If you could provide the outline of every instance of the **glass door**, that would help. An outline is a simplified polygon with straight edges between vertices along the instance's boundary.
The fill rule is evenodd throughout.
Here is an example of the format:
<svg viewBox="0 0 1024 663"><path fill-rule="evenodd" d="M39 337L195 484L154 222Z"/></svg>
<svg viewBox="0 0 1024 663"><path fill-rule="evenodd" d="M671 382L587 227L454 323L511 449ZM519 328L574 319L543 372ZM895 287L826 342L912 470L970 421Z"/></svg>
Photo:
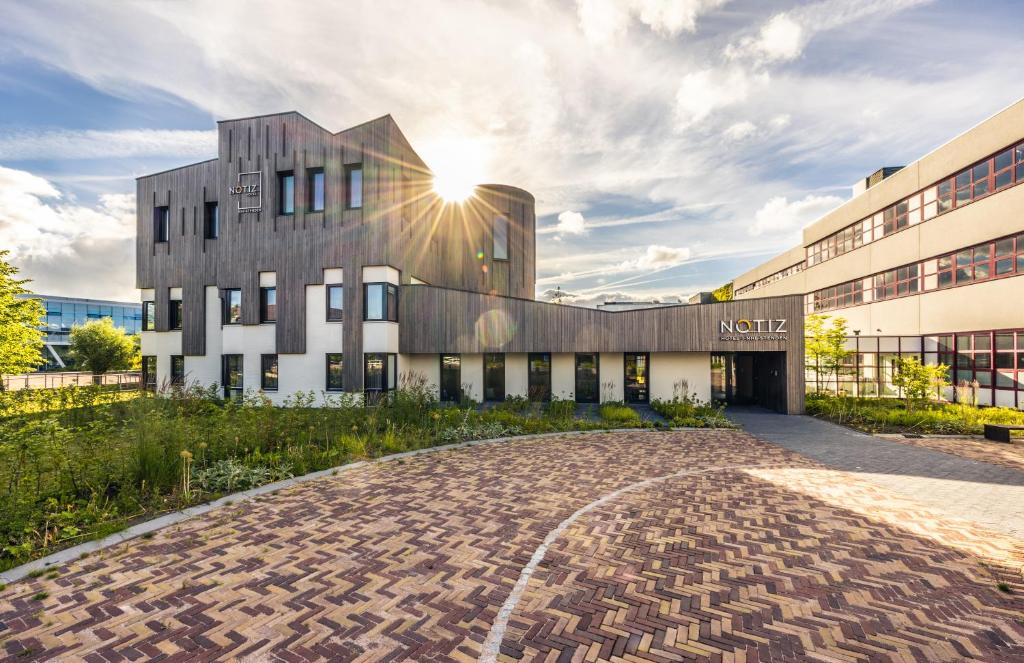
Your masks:
<svg viewBox="0 0 1024 663"><path fill-rule="evenodd" d="M457 355L441 355L440 380L440 400L444 402L457 402L461 401L461 356Z"/></svg>
<svg viewBox="0 0 1024 663"><path fill-rule="evenodd" d="M624 395L627 403L647 403L649 399L649 355L645 353L625 353L625 366Z"/></svg>
<svg viewBox="0 0 1024 663"><path fill-rule="evenodd" d="M505 355L501 353L488 353L484 355L484 400L494 402L505 400Z"/></svg>
<svg viewBox="0 0 1024 663"><path fill-rule="evenodd" d="M528 358L528 396L530 401L539 402L548 402L551 398L551 353L529 353Z"/></svg>
<svg viewBox="0 0 1024 663"><path fill-rule="evenodd" d="M576 353L575 358L575 389L576 401L580 403L599 403L599 362L597 353Z"/></svg>

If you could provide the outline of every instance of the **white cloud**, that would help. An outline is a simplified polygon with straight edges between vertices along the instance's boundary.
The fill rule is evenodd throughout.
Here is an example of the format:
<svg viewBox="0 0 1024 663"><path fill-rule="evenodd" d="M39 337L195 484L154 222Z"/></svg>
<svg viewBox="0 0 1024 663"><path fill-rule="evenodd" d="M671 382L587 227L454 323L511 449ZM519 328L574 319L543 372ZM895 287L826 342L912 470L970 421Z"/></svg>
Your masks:
<svg viewBox="0 0 1024 663"><path fill-rule="evenodd" d="M162 156L192 158L211 158L217 155L217 131L159 130L136 130L98 131L93 130L75 131L64 130L41 132L17 132L0 136L0 159L8 160L37 159L68 159L113 158L147 156Z"/></svg>
<svg viewBox="0 0 1024 663"><path fill-rule="evenodd" d="M785 12L774 16L761 27L757 37L747 37L736 44L729 44L726 48L725 54L728 59L750 58L762 62L769 62L793 60L801 54L807 38L804 28Z"/></svg>
<svg viewBox="0 0 1024 663"><path fill-rule="evenodd" d="M742 141L755 135L758 129L756 125L749 121L742 121L733 124L726 128L723 133L726 138L733 141Z"/></svg>
<svg viewBox="0 0 1024 663"><path fill-rule="evenodd" d="M695 32L697 21L700 16L725 4L730 0L577 0L577 11L580 27L587 39L594 43L607 43L615 40L627 32L630 22L635 19L649 27L653 32L666 37L674 37L683 32Z"/></svg>
<svg viewBox="0 0 1024 663"><path fill-rule="evenodd" d="M689 259L692 251L688 248L676 248L659 245L652 245L647 247L645 252L638 258L625 261L616 266L617 271L625 272L655 270L668 268L679 265Z"/></svg>
<svg viewBox="0 0 1024 663"><path fill-rule="evenodd" d="M93 207L69 203L52 183L25 171L0 167L0 245L11 250L11 261L21 269L21 275L32 280L31 289L38 293L105 298L137 298L134 281L135 195L107 194L100 197L99 204Z"/></svg>
<svg viewBox="0 0 1024 663"><path fill-rule="evenodd" d="M809 195L802 199L790 202L785 196L777 196L770 199L755 213L754 223L750 228L749 233L756 236L768 233L778 233L801 228L843 203L843 199L836 196L823 196Z"/></svg>
<svg viewBox="0 0 1024 663"><path fill-rule="evenodd" d="M558 224L554 230L559 233L564 234L578 235L583 234L586 230L585 220L582 214L574 211L565 211L558 215Z"/></svg>
<svg viewBox="0 0 1024 663"><path fill-rule="evenodd" d="M682 79L676 92L675 107L675 115L678 129L685 129L703 121L720 109L746 100L752 88L769 82L768 74L752 74L738 66L723 70L711 68L688 73Z"/></svg>
<svg viewBox="0 0 1024 663"><path fill-rule="evenodd" d="M558 289L547 289L537 294L539 300L546 301L557 301L563 304L593 308L600 304L607 302L655 302L667 304L675 304L684 303L687 299L687 295L661 292L645 294L640 294L619 290L606 290L582 292L570 292Z"/></svg>

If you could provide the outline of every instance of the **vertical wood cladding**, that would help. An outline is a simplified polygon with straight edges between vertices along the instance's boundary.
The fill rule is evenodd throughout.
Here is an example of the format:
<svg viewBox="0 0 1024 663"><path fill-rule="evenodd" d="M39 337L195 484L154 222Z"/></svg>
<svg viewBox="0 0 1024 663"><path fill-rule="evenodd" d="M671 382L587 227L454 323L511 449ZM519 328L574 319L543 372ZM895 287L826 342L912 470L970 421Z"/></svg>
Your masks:
<svg viewBox="0 0 1024 663"><path fill-rule="evenodd" d="M686 305L613 312L420 285L402 287L400 302L400 319L417 321L415 325L400 325L399 352L411 353L552 352L711 352L786 351L787 405L789 412L802 412L804 405L804 340L802 295L742 300L702 305ZM771 339L772 334L722 335L720 321L786 319L785 340ZM742 340L723 340L723 336L741 336Z"/></svg>
<svg viewBox="0 0 1024 663"><path fill-rule="evenodd" d="M218 158L145 177L137 180L137 287L156 289L157 331L168 330L169 288L183 288L183 354L205 355L204 314L221 315L219 311L205 312L205 287L242 288L243 325L259 324L259 272L275 272L278 292L277 353L305 352L305 286L323 283L323 268L344 269L346 322L342 351L353 358L362 355L362 266L387 264L401 271L403 284L414 277L435 285L519 297L533 297L535 284L533 246L535 223L533 198L526 192L507 186L481 186L475 198L463 205L444 204L431 189L431 174L389 115L337 133L330 132L295 112L219 122L218 127ZM262 211L238 212L238 198L227 193L241 172L262 171ZM510 219L510 261L492 261L491 229L493 216L499 212ZM346 209L345 165L362 164L363 181L362 209ZM310 211L307 169L325 169L325 211ZM278 172L294 173L295 213L279 214ZM220 238L205 240L203 218L206 201L219 203ZM168 242L154 243L154 207L169 206L171 223ZM362 388L361 361L346 361L345 383L354 391Z"/></svg>

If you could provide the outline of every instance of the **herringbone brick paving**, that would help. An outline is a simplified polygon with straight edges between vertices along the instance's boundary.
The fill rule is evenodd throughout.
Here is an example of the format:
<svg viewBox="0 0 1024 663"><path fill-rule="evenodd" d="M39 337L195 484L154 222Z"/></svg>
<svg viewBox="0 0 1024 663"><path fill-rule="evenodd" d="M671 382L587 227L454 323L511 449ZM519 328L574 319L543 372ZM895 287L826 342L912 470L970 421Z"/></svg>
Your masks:
<svg viewBox="0 0 1024 663"><path fill-rule="evenodd" d="M741 433L703 432L596 434L498 443L368 466L225 509L67 566L58 579L17 582L0 594L0 652L12 660L142 661L476 660L502 603L543 538L575 511L616 490L651 478L731 464L732 468L674 478L626 493L582 516L554 543L520 601L502 641L502 658L555 661L741 661L802 660L839 661L1024 660L1024 631L1017 549L991 532L943 520L903 502L889 518L876 518L799 484L823 466ZM898 526L901 512L964 540L953 548ZM872 487L872 513L885 509L877 487ZM1009 596L994 587L1001 580L1017 587ZM42 602L31 598L41 590L50 593Z"/></svg>

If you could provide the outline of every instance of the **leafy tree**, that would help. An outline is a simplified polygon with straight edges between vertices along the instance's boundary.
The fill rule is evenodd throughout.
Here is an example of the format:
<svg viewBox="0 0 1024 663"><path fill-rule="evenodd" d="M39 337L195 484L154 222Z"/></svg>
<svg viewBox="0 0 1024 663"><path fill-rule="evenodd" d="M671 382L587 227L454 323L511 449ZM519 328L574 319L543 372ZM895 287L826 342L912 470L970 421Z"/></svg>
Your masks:
<svg viewBox="0 0 1024 663"><path fill-rule="evenodd" d="M819 314L810 314L805 319L805 358L808 370L813 371L816 377L816 391L820 391L822 382L829 383L833 377L838 381L838 377L845 368L847 359L854 353L845 347L847 334L846 319L842 317L831 318L831 316Z"/></svg>
<svg viewBox="0 0 1024 663"><path fill-rule="evenodd" d="M712 295L716 301L730 301L734 299L733 294L733 283L729 282L712 291Z"/></svg>
<svg viewBox="0 0 1024 663"><path fill-rule="evenodd" d="M110 318L94 319L83 325L76 325L71 329L69 354L77 365L97 375L112 370L130 370L136 361L138 350L134 339L122 329L115 326Z"/></svg>
<svg viewBox="0 0 1024 663"><path fill-rule="evenodd" d="M912 410L915 403L926 400L933 393L939 394L942 388L948 385L948 377L949 367L943 364L933 365L922 364L916 356L898 357L894 363L894 371L892 379L893 385L900 388L904 397L908 411Z"/></svg>
<svg viewBox="0 0 1024 663"><path fill-rule="evenodd" d="M32 370L42 363L43 332L38 329L44 323L45 311L39 299L24 299L16 296L31 293L24 285L30 281L16 279L19 270L4 260L10 251L0 250L0 374L20 373ZM4 387L0 381L0 391Z"/></svg>

